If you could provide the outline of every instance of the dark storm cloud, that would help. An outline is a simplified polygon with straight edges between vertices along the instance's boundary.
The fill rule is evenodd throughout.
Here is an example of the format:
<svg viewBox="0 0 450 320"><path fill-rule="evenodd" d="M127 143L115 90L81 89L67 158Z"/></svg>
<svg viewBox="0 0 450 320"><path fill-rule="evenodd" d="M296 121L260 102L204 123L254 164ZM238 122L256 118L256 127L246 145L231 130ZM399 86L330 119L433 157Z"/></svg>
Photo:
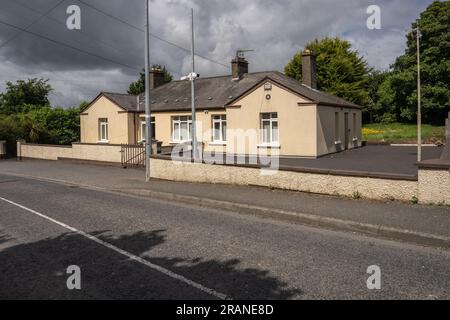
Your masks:
<svg viewBox="0 0 450 320"><path fill-rule="evenodd" d="M196 26L196 52L226 66L237 48L256 50L248 55L252 71L271 70L281 70L291 57L309 41L317 37L338 36L349 39L373 67L386 69L405 48L404 34L409 25L432 0L379 0L246 0L153 0L151 6L152 33L185 48L190 48L190 23L189 9L194 6ZM55 90L51 100L56 104L73 105L84 99L92 99L100 90L125 91L128 83L136 78L137 71L143 67L144 33L119 22L75 0L67 0L47 16L33 25L29 30L105 58L104 60L67 48L23 32L0 49L0 91L5 81L28 77L49 77ZM45 12L57 4L61 0L0 0L0 20L24 28L40 17ZM177 78L189 72L190 65L189 53L152 37L151 48L152 62L166 65ZM82 0L87 3L122 19L139 28L144 28L144 0ZM73 4L80 5L82 12L82 32L66 30L65 24L67 7ZM382 30L371 31L366 28L367 8L371 4L379 5L382 10ZM203 75L228 74L230 69L205 59L197 58L197 71ZM0 24L0 45L18 34L17 30Z"/></svg>

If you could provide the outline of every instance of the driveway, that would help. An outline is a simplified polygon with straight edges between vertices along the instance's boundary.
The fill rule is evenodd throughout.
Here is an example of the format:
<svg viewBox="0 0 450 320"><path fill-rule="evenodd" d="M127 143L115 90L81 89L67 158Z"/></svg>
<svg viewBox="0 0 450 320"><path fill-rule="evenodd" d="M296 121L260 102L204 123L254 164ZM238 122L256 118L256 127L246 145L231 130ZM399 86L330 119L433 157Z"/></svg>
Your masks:
<svg viewBox="0 0 450 320"><path fill-rule="evenodd" d="M292 157L280 157L279 162L281 167L297 169L315 169L345 171L349 171L353 173L362 173L404 175L415 177L417 176L417 147L396 147L384 145L370 145L357 149L349 150L315 159ZM443 151L443 147L423 147L423 160L439 159ZM259 159L246 157L245 159L240 159L240 161L244 160L245 164L257 164ZM237 159L232 157L227 157L226 160L220 160L228 163L236 163ZM213 162L218 159L205 155L205 159L212 159ZM270 160L264 160L264 163L270 163ZM226 158L223 154L219 159Z"/></svg>
<svg viewBox="0 0 450 320"><path fill-rule="evenodd" d="M412 175L417 175L417 147L373 146L368 146L358 149L350 150L316 159L293 159L282 158L279 164L286 166L336 170L357 171L379 173L401 174ZM441 156L443 149L438 147L423 147L423 160L437 159Z"/></svg>

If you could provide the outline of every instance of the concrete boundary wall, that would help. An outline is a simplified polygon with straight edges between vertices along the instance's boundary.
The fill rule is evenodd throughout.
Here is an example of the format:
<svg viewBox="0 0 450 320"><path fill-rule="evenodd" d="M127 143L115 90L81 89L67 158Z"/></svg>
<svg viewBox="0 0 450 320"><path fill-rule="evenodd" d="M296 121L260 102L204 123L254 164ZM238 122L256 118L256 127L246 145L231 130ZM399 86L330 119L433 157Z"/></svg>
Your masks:
<svg viewBox="0 0 450 320"><path fill-rule="evenodd" d="M419 164L418 180L406 177L384 174L377 175L368 173L344 172L325 170L308 170L283 168L270 174L255 166L212 165L187 162L173 161L168 157L157 156L152 158L151 165L151 176L158 179L175 181L259 186L264 187L322 194L381 200L394 200L418 202L424 204L450 205L450 163L423 163ZM69 146L37 145L17 142L18 157L49 160L68 159L109 163L121 163L121 145L74 144Z"/></svg>
<svg viewBox="0 0 450 320"><path fill-rule="evenodd" d="M28 158L50 160L58 160L58 158L72 158L73 154L72 146L63 146L43 145L39 145L23 143L18 142L17 147L17 156L20 158Z"/></svg>
<svg viewBox="0 0 450 320"><path fill-rule="evenodd" d="M394 199L404 201L411 201L418 198L418 182L410 180L350 176L286 171L278 171L270 175L264 174L260 168L204 164L185 162L177 162L157 157L151 160L151 176L154 178L174 181L227 184L260 186L265 187L322 194L353 197L357 198L361 197L371 199Z"/></svg>
<svg viewBox="0 0 450 320"><path fill-rule="evenodd" d="M55 161L61 158L79 160L115 163L121 163L121 145L107 145L85 144L74 144L70 146L41 145L18 142L17 146L18 158L31 158L36 159L51 160Z"/></svg>
<svg viewBox="0 0 450 320"><path fill-rule="evenodd" d="M450 170L444 168L440 169L436 168L433 169L429 168L424 168L419 170L419 185L420 185L418 198L421 203L425 204L429 204L450 205Z"/></svg>

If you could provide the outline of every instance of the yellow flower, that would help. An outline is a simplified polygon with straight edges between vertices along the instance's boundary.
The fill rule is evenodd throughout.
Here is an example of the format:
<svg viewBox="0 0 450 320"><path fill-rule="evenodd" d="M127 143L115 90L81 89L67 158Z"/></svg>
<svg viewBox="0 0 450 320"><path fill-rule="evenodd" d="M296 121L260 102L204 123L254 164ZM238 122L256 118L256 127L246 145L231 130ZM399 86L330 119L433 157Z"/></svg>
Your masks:
<svg viewBox="0 0 450 320"><path fill-rule="evenodd" d="M384 132L379 130L367 128L363 128L363 135L376 135L383 134Z"/></svg>

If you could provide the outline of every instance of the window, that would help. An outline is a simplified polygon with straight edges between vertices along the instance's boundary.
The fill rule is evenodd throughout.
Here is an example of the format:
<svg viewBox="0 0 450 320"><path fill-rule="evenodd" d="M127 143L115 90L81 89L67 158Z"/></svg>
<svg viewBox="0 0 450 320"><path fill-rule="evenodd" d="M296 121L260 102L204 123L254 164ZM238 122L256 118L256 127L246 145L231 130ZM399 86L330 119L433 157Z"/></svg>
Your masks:
<svg viewBox="0 0 450 320"><path fill-rule="evenodd" d="M340 125L339 116L339 112L336 112L335 115L335 139L336 143L340 142Z"/></svg>
<svg viewBox="0 0 450 320"><path fill-rule="evenodd" d="M261 134L262 138L261 139L263 144L277 144L279 141L278 118L277 113L263 113L261 116Z"/></svg>
<svg viewBox="0 0 450 320"><path fill-rule="evenodd" d="M102 142L108 142L108 119L106 118L101 118L103 119L99 119L99 141Z"/></svg>
<svg viewBox="0 0 450 320"><path fill-rule="evenodd" d="M212 117L213 123L213 142L223 142L227 141L226 135L227 125L226 115L217 115L219 116L214 116Z"/></svg>
<svg viewBox="0 0 450 320"><path fill-rule="evenodd" d="M187 116L183 116L179 117L173 117L172 120L172 138L173 142L184 142L191 141L192 139L192 118Z"/></svg>
<svg viewBox="0 0 450 320"><path fill-rule="evenodd" d="M156 134L156 126L155 117L153 117L151 118L152 130L151 134L152 140L155 140ZM147 122L143 121L141 123L141 140L144 141L146 140L146 131L145 133L146 127L146 123Z"/></svg>

